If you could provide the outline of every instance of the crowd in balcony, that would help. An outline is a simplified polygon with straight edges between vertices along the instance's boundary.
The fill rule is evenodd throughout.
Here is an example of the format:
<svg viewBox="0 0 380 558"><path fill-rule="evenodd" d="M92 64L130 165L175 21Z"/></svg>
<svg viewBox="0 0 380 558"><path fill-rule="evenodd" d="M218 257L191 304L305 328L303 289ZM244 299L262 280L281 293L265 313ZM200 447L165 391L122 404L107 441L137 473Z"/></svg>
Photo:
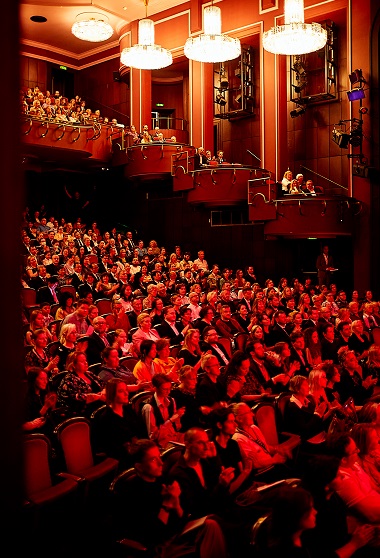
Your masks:
<svg viewBox="0 0 380 558"><path fill-rule="evenodd" d="M87 106L86 100L77 95L70 100L64 96L57 90L53 93L49 91L42 92L37 85L33 89L29 88L20 92L21 112L34 118L45 119L59 123L63 122L86 125L91 124L102 124L120 127L125 127L119 123L116 118L111 119L107 116L102 115L99 109L93 110Z"/></svg>
<svg viewBox="0 0 380 558"><path fill-rule="evenodd" d="M35 293L35 304L23 305L26 381L32 386L28 392L24 430L50 432L49 418L56 408L66 416L92 416L93 410L102 408L96 422L99 449L119 460L121 470L134 466L146 493L152 480L168 488L154 494L155 515L148 501L136 503L134 522L124 525L124 534L154 547L164 539L171 550L181 557L177 535L189 518L210 517L217 523L202 524L205 545L212 528L216 546L206 556L247 557L252 516L242 513L241 500L257 482L265 483L297 477L308 494L314 492L308 473L316 465L322 473L327 462L335 471L304 509L303 520L315 534L312 544L298 537L305 525L300 518L296 538L288 534L286 557L295 555L288 549L303 546L305 556L375 556L379 549L375 526L380 524L380 340L380 304L370 291L348 293L334 283L317 285L310 279L287 278L258 280L252 263L238 269L222 268L200 247L185 253L179 245L170 250L155 241L136 238L133 231L101 230L96 221L87 226L79 217L74 223L25 210L22 232L22 288ZM280 400L285 402L281 425L291 438L273 445L256 422L256 411L263 402L280 407ZM183 444L183 454L162 477L162 454L174 443ZM339 498L341 523L331 526L327 520ZM283 490L273 504L276 514L284 497L291 506L294 493ZM132 408L129 400L139 393L147 394L141 409ZM357 525L352 535L345 526L347 517L354 517ZM328 491L335 496L331 501L320 497Z"/></svg>

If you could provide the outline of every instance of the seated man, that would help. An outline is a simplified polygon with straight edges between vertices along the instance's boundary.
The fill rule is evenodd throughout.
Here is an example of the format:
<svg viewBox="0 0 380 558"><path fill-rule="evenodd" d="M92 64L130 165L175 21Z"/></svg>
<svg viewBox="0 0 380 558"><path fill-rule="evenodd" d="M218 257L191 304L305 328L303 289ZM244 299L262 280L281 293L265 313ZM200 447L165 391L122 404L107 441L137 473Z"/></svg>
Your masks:
<svg viewBox="0 0 380 558"><path fill-rule="evenodd" d="M187 515L181 504L181 489L179 483L175 480L169 484L164 484L162 476L163 464L158 447L153 441L144 439L136 442L131 452L136 472L136 476L127 481L117 492L112 513L116 523L116 537L129 537L148 547L148 555L152 556L159 545L163 545L170 555L178 558L190 555L188 550L192 548L192 556L215 558L228 558L223 534L217 522L213 519L205 517L194 527L187 523ZM133 506L129 505L133 501Z"/></svg>

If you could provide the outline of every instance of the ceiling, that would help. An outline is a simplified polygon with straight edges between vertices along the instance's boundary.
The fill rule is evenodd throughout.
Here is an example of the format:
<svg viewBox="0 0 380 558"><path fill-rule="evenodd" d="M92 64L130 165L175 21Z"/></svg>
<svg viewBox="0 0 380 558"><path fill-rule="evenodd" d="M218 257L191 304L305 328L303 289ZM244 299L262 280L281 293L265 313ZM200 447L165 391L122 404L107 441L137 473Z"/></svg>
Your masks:
<svg viewBox="0 0 380 558"><path fill-rule="evenodd" d="M42 47L76 57L81 58L101 49L106 49L118 44L121 29L125 24L145 17L144 0L19 0L20 34L21 43L25 43L31 46ZM71 32L71 28L78 13L96 11L109 17L109 21L115 32L110 39L101 43L93 43L77 39ZM150 0L147 10L148 17L186 2L188 0ZM43 16L48 20L44 23L34 22L29 19L33 16Z"/></svg>

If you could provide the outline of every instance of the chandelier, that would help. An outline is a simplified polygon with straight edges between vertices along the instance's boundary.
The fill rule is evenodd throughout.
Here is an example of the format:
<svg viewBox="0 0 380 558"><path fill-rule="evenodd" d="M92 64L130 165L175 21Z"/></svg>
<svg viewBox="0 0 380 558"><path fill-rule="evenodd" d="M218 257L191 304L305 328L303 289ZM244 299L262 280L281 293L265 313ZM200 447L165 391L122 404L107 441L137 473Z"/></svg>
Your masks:
<svg viewBox="0 0 380 558"><path fill-rule="evenodd" d="M327 39L327 31L319 24L314 22L310 24L304 23L304 0L284 0L284 14L285 24L279 26L273 27L268 31L263 34L263 48L269 52L274 54L295 55L305 54L319 50L325 46Z"/></svg>
<svg viewBox="0 0 380 558"><path fill-rule="evenodd" d="M138 27L138 38L139 42L132 47L124 48L121 53L120 59L122 64L131 68L152 70L166 67L172 64L172 55L170 51L163 48L159 45L154 44L155 37L154 30L154 22L146 17L139 22ZM147 10L148 0L144 0L144 4L146 8L146 15L147 17Z"/></svg>
<svg viewBox="0 0 380 558"><path fill-rule="evenodd" d="M71 29L73 35L79 39L94 42L100 42L109 39L113 34L113 28L108 22L108 16L95 12L83 12L76 17L76 20Z"/></svg>
<svg viewBox="0 0 380 558"><path fill-rule="evenodd" d="M241 53L241 46L239 40L230 37L221 33L221 9L214 5L204 8L204 20L203 18L204 33L196 37L189 37L186 41L184 48L184 52L187 58L195 61L212 63L221 62L237 58Z"/></svg>

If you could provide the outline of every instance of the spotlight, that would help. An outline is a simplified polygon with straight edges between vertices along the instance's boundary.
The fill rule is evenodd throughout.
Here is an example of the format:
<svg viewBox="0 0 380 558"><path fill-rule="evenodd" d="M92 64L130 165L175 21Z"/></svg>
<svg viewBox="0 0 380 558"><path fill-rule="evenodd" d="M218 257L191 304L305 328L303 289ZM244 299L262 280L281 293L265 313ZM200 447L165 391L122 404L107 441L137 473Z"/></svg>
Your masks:
<svg viewBox="0 0 380 558"><path fill-rule="evenodd" d="M219 104L221 106L225 106L227 101L226 100L222 94L218 93L216 96L215 103Z"/></svg>
<svg viewBox="0 0 380 558"><path fill-rule="evenodd" d="M362 75L362 70L360 69L355 69L350 75L349 73L349 78L350 82L352 85L359 82L365 82Z"/></svg>
<svg viewBox="0 0 380 558"><path fill-rule="evenodd" d="M361 145L362 141L362 134L360 130L354 130L356 131L352 131L350 136L349 143L354 147L358 147Z"/></svg>
<svg viewBox="0 0 380 558"><path fill-rule="evenodd" d="M365 93L363 89L361 88L355 88L350 91L347 91L348 100L351 102L357 100L359 100L365 98Z"/></svg>
<svg viewBox="0 0 380 558"><path fill-rule="evenodd" d="M223 68L221 71L220 83L220 87L223 91L224 90L228 89L229 84L227 76Z"/></svg>
<svg viewBox="0 0 380 558"><path fill-rule="evenodd" d="M332 140L341 148L347 149L350 141L350 134L346 133L345 133L340 130L333 129L332 134Z"/></svg>
<svg viewBox="0 0 380 558"><path fill-rule="evenodd" d="M359 109L359 113L362 114L367 114L368 112L368 108L366 107L360 107Z"/></svg>
<svg viewBox="0 0 380 558"><path fill-rule="evenodd" d="M297 107L297 108L291 111L290 110L290 114L291 118L295 118L303 115L306 111L306 107Z"/></svg>

